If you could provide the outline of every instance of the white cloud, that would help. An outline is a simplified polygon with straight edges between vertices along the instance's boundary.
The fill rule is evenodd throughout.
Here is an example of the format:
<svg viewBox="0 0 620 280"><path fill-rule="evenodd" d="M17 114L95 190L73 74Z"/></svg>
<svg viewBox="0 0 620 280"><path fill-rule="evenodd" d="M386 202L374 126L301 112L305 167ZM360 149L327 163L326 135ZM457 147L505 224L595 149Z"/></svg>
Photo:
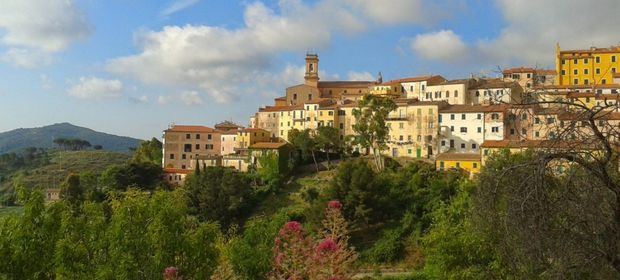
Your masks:
<svg viewBox="0 0 620 280"><path fill-rule="evenodd" d="M190 92L185 92L180 95L180 99L182 103L188 106L192 106L199 105L203 104L203 100L199 93L195 91L188 91Z"/></svg>
<svg viewBox="0 0 620 280"><path fill-rule="evenodd" d="M0 36L0 42L8 46L13 46L38 50L50 53L64 50L73 42L86 38L92 33L91 28L84 15L74 6L74 0L2 0L2 8L0 8L0 30L3 30Z"/></svg>
<svg viewBox="0 0 620 280"><path fill-rule="evenodd" d="M158 96L157 101L159 104L164 105L173 103L177 103L182 104L186 106L196 106L204 104L204 101L200 93L196 91L186 91L176 95L162 95Z"/></svg>
<svg viewBox="0 0 620 280"><path fill-rule="evenodd" d="M188 8L198 3L201 0L176 0L170 4L164 9L162 10L160 14L162 17L166 17L183 10Z"/></svg>
<svg viewBox="0 0 620 280"><path fill-rule="evenodd" d="M144 95L136 97L131 97L130 100L132 103L139 104L144 104L149 103L150 100L148 96Z"/></svg>
<svg viewBox="0 0 620 280"><path fill-rule="evenodd" d="M465 54L467 50L465 43L451 30L439 30L441 31L417 35L411 42L411 47L414 52L426 59L443 61L448 62L450 61L461 60Z"/></svg>
<svg viewBox="0 0 620 280"><path fill-rule="evenodd" d="M620 2L616 0L576 1L539 1L534 4L522 1L498 0L498 7L502 12L507 23L498 37L488 40L482 40L478 45L481 52L489 59L505 63L509 63L515 61L534 66L536 63L545 65L553 65L555 57L555 43L560 42L563 49L583 49L591 46L606 47L610 45L620 43L618 34L613 27L620 25L620 18L617 13L620 9Z"/></svg>
<svg viewBox="0 0 620 280"><path fill-rule="evenodd" d="M94 77L80 77L79 83L75 83L72 87L67 90L68 95L81 99L96 100L110 99L117 98L121 96L123 92L123 85L121 81L117 80L107 80Z"/></svg>
<svg viewBox="0 0 620 280"><path fill-rule="evenodd" d="M370 73L368 72L361 72L349 71L347 75L347 79L353 81L373 81L377 79Z"/></svg>
<svg viewBox="0 0 620 280"><path fill-rule="evenodd" d="M137 35L141 50L138 54L109 60L106 67L109 72L138 80L150 85L161 85L182 86L191 90L202 92L220 103L238 99L245 94L265 93L277 89L280 94L268 93L270 95L280 95L283 87L279 87L281 78L299 70L291 68L284 69L282 73L274 73L271 64L274 57L284 52L303 53L310 49L317 49L328 47L334 33L357 34L371 27L376 28L383 24L410 23L419 10L402 12L420 1L391 0L378 2L368 1L359 2L350 0L321 0L313 4L307 4L299 0L280 0L277 12L258 1L247 5L244 12L244 26L234 29L201 25L167 26L158 31L147 31ZM387 10L394 12L386 20ZM303 78L303 71L294 80ZM374 11L380 5L382 11ZM320 76L324 81L328 77Z"/></svg>
<svg viewBox="0 0 620 280"><path fill-rule="evenodd" d="M563 49L586 49L592 46L606 47L620 43L617 32L613 32L613 26L620 26L620 18L616 15L620 8L620 2L615 0L581 1L574 0L566 1L537 1L534 5L528 1L496 0L498 8L503 16L503 26L498 36L491 38L479 38L476 44L466 45L450 30L443 30L436 32L417 36L412 42L411 47L414 52L425 58L447 62L461 62L459 58L466 60L473 67L512 66L523 65L535 67L554 67L555 55L555 46L558 41Z"/></svg>
<svg viewBox="0 0 620 280"><path fill-rule="evenodd" d="M0 61L11 64L15 66L29 69L47 65L51 64L53 60L51 56L47 53L41 51L29 49L19 48L11 48L4 53L5 54L0 55Z"/></svg>

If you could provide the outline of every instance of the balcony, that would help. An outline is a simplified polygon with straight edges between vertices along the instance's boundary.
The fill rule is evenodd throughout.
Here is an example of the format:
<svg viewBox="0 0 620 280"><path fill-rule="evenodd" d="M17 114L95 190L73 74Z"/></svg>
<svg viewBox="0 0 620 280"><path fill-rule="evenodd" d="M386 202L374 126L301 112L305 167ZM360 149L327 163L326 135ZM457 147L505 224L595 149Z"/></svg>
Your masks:
<svg viewBox="0 0 620 280"><path fill-rule="evenodd" d="M401 115L395 114L393 115L391 114L386 117L386 120L391 121L404 121L408 120L407 116L403 114Z"/></svg>

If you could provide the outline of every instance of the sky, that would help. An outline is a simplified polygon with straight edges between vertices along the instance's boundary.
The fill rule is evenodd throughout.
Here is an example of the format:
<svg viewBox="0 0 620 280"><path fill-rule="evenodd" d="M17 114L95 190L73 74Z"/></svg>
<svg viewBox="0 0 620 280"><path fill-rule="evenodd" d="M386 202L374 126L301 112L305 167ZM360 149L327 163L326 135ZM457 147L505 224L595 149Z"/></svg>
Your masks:
<svg viewBox="0 0 620 280"><path fill-rule="evenodd" d="M336 0L224 1L204 0L0 0L0 132L19 128L36 127L66 122L104 132L143 139L158 138L171 123L210 126L229 119L245 126L258 107L273 104L273 98L284 95L286 87L301 83L303 79L305 53L318 53L321 80L374 80L380 71L385 80L421 75L438 74L450 79L479 75L494 76L503 68L519 66L553 68L556 42L564 49L584 49L592 46L603 47L620 44L619 18L620 1L615 0Z"/></svg>

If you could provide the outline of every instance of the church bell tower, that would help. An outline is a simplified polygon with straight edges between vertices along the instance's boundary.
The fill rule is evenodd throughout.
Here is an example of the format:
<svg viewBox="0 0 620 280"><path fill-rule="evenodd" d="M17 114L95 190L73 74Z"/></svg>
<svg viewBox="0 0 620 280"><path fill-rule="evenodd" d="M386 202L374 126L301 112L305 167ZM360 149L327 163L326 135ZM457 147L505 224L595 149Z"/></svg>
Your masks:
<svg viewBox="0 0 620 280"><path fill-rule="evenodd" d="M308 53L305 58L306 62L306 72L304 77L305 81L305 85L316 87L318 87L319 76L318 75L318 64L319 60L317 54L312 54Z"/></svg>

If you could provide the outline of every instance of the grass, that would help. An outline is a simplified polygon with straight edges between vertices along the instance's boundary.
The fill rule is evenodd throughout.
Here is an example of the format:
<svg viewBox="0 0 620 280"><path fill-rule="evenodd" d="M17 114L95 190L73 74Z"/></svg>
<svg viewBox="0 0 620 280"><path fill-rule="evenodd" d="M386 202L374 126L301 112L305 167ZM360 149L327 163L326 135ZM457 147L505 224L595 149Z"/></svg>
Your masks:
<svg viewBox="0 0 620 280"><path fill-rule="evenodd" d="M5 216L14 215L19 215L23 213L24 209L22 206L11 206L9 207L0 207L0 218Z"/></svg>
<svg viewBox="0 0 620 280"><path fill-rule="evenodd" d="M60 185L69 174L73 173L92 172L96 174L101 173L111 166L125 163L131 156L127 154L105 151L54 151L50 153L50 164L32 169L23 169L17 172L24 173L24 181L26 185L37 189L56 188ZM8 179L4 184L11 183Z"/></svg>

